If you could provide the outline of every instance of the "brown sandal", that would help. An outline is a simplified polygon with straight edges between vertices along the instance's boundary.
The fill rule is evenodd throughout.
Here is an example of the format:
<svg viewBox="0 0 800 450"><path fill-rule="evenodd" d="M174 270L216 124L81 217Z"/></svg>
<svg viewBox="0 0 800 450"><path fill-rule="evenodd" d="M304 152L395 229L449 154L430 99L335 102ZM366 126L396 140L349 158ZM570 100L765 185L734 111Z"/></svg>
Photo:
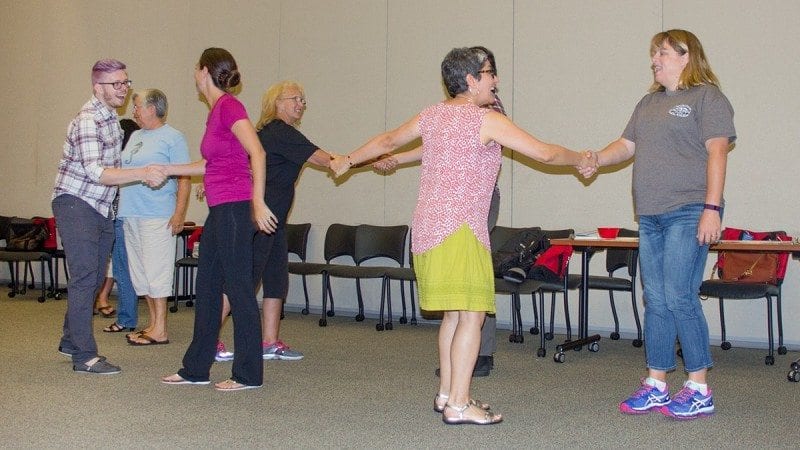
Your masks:
<svg viewBox="0 0 800 450"><path fill-rule="evenodd" d="M116 322L115 322L110 325L104 328L103 327L103 332L114 333L129 331L133 331L136 329L133 327L125 327L120 325Z"/></svg>
<svg viewBox="0 0 800 450"><path fill-rule="evenodd" d="M111 305L107 305L107 306L100 307L95 310L94 315L98 315L99 314L103 316L105 318L111 318L115 317L116 313L116 310Z"/></svg>

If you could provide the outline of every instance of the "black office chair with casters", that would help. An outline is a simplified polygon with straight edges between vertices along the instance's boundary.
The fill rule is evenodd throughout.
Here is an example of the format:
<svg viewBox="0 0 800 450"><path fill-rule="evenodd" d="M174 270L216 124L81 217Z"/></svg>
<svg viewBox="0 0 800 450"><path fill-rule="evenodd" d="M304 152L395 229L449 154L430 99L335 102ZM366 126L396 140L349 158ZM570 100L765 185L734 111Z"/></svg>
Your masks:
<svg viewBox="0 0 800 450"><path fill-rule="evenodd" d="M554 324L556 304L556 294L561 293L563 297L563 306L567 336L566 342L572 340L570 316L568 302L568 290L577 288L580 285L566 272L563 277L557 281L542 281L538 291L539 297L540 325L542 334L540 337L540 346L537 350L537 356L542 357L546 356L545 341L554 339ZM574 236L574 229L563 229L559 230L542 230L549 239L569 238ZM545 332L544 303L544 297L545 293L551 293L551 303L549 331ZM568 265L568 258L563 264ZM532 327L531 334L535 331Z"/></svg>
<svg viewBox="0 0 800 450"><path fill-rule="evenodd" d="M716 297L719 301L722 349L727 350L731 348L731 344L726 338L726 331L724 313L724 299L747 299L751 300L762 299L766 300L767 316L768 354L765 358L765 365L773 365L775 361L774 352L773 320L772 303L774 298L777 310L778 354L782 355L787 353L787 348L783 345L782 302L782 285L789 257L789 253L771 253L733 252L720 252L715 268L721 279L710 279L703 282L700 288L700 298ZM730 261L726 264L725 260L730 258L734 253L746 253L758 259L765 257L755 255L775 255L775 281L747 281L748 275L736 273L741 271L731 267ZM731 228L725 228L722 233L722 240L740 240L745 233L754 240L775 240L786 241L791 240L784 231L762 232L755 232Z"/></svg>
<svg viewBox="0 0 800 450"><path fill-rule="evenodd" d="M588 290L603 290L608 291L611 309L615 327L609 338L613 340L620 339L619 326L619 320L616 308L614 295L614 291L630 292L631 298L632 310L637 331L637 337L632 342L633 347L641 347L643 343L643 335L636 297L637 272L638 260L638 249L617 249L611 248L606 251L606 270L609 276L590 275L588 281ZM631 238L639 236L638 230L620 229L618 236ZM620 269L627 269L627 277L618 277L613 275ZM581 275L570 275L579 286L581 282Z"/></svg>
<svg viewBox="0 0 800 450"><path fill-rule="evenodd" d="M305 263L307 256L307 249L308 237L311 226L310 222L300 224L286 224L286 233L288 253L297 255L301 263ZM301 275L305 301L305 306L301 311L302 315L309 315L309 296L307 286L306 273L298 273ZM290 268L288 273L293 273Z"/></svg>
<svg viewBox="0 0 800 450"><path fill-rule="evenodd" d="M330 268L326 273L329 284L332 278L348 278L356 280L358 307L359 312L355 320L364 320L364 306L361 288L361 279L382 279L380 314L379 322L376 326L376 331L393 330L389 280L386 270L391 266L380 266L364 265L369 261L376 258L387 258L396 262L398 267L403 267L405 255L405 242L408 229L407 225L388 226L366 225L359 225L356 229L354 258L356 265L352 266L337 265ZM384 324L384 305L388 306L388 314L387 320Z"/></svg>

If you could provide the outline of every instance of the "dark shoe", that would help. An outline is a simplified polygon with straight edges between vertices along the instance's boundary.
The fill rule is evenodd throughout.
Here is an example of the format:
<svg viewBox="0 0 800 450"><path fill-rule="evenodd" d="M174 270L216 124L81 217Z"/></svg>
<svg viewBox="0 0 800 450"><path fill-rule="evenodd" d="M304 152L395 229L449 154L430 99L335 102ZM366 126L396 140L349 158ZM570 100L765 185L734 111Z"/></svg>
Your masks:
<svg viewBox="0 0 800 450"><path fill-rule="evenodd" d="M476 362L476 365L473 371L473 377L484 377L489 375L493 367L493 357L489 356L479 355Z"/></svg>
<svg viewBox="0 0 800 450"><path fill-rule="evenodd" d="M487 356L479 355L477 359L475 368L474 368L472 376L475 377L484 377L489 375L491 370L494 368L493 360L493 356ZM438 367L435 371L435 376L440 378L440 370Z"/></svg>
<svg viewBox="0 0 800 450"><path fill-rule="evenodd" d="M107 362L105 357L99 356L93 364L89 365L82 363L73 364L73 369L75 372L95 374L104 375L117 374L121 372L121 368Z"/></svg>
<svg viewBox="0 0 800 450"><path fill-rule="evenodd" d="M113 333L130 331L134 331L136 327L125 327L121 325L116 322L115 322L110 325L104 328L103 327L103 332Z"/></svg>

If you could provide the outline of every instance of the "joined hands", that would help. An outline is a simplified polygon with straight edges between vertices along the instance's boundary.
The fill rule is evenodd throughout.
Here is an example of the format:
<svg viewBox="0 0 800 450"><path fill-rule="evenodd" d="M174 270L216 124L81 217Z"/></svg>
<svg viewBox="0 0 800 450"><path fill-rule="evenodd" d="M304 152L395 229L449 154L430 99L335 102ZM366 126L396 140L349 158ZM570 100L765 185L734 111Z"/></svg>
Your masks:
<svg viewBox="0 0 800 450"><path fill-rule="evenodd" d="M588 150L584 152L579 165L575 167L581 175L585 178L589 178L594 175L599 167L599 162L597 153Z"/></svg>

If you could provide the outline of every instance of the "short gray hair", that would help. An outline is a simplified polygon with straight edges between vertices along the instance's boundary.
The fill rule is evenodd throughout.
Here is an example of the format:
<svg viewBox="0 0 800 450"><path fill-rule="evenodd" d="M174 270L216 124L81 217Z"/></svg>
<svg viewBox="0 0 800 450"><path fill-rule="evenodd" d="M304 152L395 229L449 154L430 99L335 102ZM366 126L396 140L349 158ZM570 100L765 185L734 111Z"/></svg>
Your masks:
<svg viewBox="0 0 800 450"><path fill-rule="evenodd" d="M450 97L454 97L459 94L468 90L466 76L470 74L480 81L481 75L479 72L483 64L488 58L487 54L482 51L464 47L462 48L454 48L445 57L441 64L441 73L444 84Z"/></svg>
<svg viewBox="0 0 800 450"><path fill-rule="evenodd" d="M133 101L140 97L141 97L144 105L151 105L155 107L156 115L159 119L165 120L168 112L168 104L166 96L163 92L157 89L143 89L145 90L138 91L133 94Z"/></svg>

